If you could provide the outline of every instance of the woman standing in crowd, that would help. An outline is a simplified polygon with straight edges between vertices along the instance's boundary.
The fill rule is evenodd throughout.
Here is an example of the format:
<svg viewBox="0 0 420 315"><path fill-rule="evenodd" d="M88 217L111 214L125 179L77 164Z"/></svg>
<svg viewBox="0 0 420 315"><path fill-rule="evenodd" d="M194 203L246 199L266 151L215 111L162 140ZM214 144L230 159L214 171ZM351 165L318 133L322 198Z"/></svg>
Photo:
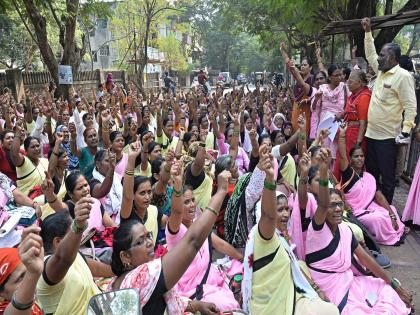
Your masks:
<svg viewBox="0 0 420 315"><path fill-rule="evenodd" d="M415 229L419 229L420 225L420 159L417 164L413 179L407 200L402 217L402 221L413 224ZM420 127L417 127L415 135L417 142L420 143Z"/></svg>
<svg viewBox="0 0 420 315"><path fill-rule="evenodd" d="M366 151L365 139L364 137L367 125L367 116L369 104L371 96L371 91L366 86L368 82L365 73L361 70L353 70L350 74L347 84L351 93L347 99L346 105L343 113L336 116L339 120L343 119L347 122L346 141L346 147L347 157L349 157L350 150L355 147L361 147L365 153ZM337 157L335 165L334 174L338 180L340 178L339 164L338 151L337 153Z"/></svg>
<svg viewBox="0 0 420 315"><path fill-rule="evenodd" d="M308 57L303 57L300 69L300 74L303 79L305 83L309 85L309 91L307 90L306 85L296 84L293 92L294 96L292 114L292 119L293 131L298 129L297 123L299 115L303 112L305 113L306 121L306 134L309 134L310 121L311 113L309 96L313 93L311 90L314 83L314 77L312 74L312 63ZM288 56L285 49L285 45L282 41L280 44L280 51L284 60L285 64L289 64L291 60ZM294 75L294 72L291 73Z"/></svg>

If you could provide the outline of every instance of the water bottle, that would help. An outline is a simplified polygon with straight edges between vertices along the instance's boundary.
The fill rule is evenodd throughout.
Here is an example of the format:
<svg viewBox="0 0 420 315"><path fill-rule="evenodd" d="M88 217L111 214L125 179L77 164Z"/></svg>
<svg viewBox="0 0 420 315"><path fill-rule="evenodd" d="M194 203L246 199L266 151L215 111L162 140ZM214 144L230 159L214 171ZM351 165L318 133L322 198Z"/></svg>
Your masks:
<svg viewBox="0 0 420 315"><path fill-rule="evenodd" d="M231 284L231 289L233 293L235 298L241 306L242 302L241 287L242 278L242 274L237 274L233 277L232 281L233 280Z"/></svg>

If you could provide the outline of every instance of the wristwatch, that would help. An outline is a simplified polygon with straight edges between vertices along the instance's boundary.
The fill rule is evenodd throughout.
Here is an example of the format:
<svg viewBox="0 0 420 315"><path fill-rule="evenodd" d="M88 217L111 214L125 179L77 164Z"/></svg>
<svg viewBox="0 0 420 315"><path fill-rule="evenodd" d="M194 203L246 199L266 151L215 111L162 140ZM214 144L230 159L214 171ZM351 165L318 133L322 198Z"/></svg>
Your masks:
<svg viewBox="0 0 420 315"><path fill-rule="evenodd" d="M71 225L71 229L73 233L77 234L81 234L87 229L88 225L86 222L85 224L82 228L78 227L75 220L73 220Z"/></svg>

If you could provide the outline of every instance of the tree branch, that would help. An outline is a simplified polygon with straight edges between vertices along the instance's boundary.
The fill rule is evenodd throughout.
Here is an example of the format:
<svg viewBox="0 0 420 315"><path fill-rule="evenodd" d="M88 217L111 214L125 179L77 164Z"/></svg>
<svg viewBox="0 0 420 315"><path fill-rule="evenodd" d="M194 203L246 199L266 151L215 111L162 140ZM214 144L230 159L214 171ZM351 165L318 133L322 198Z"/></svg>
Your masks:
<svg viewBox="0 0 420 315"><path fill-rule="evenodd" d="M25 20L16 2L16 0L12 0L14 6L25 27L27 30L33 41L38 45L38 41L37 41L35 36L30 29Z"/></svg>

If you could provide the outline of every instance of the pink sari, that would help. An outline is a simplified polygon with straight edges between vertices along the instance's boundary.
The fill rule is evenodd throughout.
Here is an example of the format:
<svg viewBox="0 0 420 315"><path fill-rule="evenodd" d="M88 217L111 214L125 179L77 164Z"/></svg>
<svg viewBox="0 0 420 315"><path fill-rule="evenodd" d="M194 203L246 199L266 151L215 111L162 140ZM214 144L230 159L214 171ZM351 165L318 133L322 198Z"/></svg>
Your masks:
<svg viewBox="0 0 420 315"><path fill-rule="evenodd" d="M404 225L401 221L395 207L391 205L392 210L396 216L398 227L397 231L393 228L391 219L390 219L388 210L377 204L374 200L376 192L376 182L374 177L366 171L363 175L345 195L346 202L350 205L353 210L354 214L358 219L368 230L379 244L386 245L393 245L398 242L404 233Z"/></svg>
<svg viewBox="0 0 420 315"><path fill-rule="evenodd" d="M420 225L420 159L417 164L414 176L409 193L402 217L402 221L407 221L412 220L413 224Z"/></svg>
<svg viewBox="0 0 420 315"><path fill-rule="evenodd" d="M128 155L124 153L120 161L116 164L115 169L115 173L119 174L122 177L124 177L125 169L126 171L128 160Z"/></svg>
<svg viewBox="0 0 420 315"><path fill-rule="evenodd" d="M120 286L120 289L128 289L132 288L138 291L141 307L142 308L145 306L151 297L157 284L160 274L162 272L162 264L161 259L156 259L152 261L141 265L126 274ZM174 288L172 288L163 295L165 301L167 305L167 313L170 315L183 315L187 306L188 300L180 297ZM116 278L114 278L107 288L107 291L114 291L112 286Z"/></svg>
<svg viewBox="0 0 420 315"><path fill-rule="evenodd" d="M298 259L303 260L305 259L305 244L307 231L303 231L303 228L301 222L301 214L298 196L297 197L297 193L294 197L293 202L291 217L291 237L296 247L295 251ZM313 194L308 193L308 201L306 207L306 213L305 218L312 218L316 211L317 207L317 203Z"/></svg>
<svg viewBox="0 0 420 315"><path fill-rule="evenodd" d="M219 270L216 266L211 264L207 280L203 286L203 294L201 301L213 303L220 309L223 311L237 309L239 306L227 284L229 281L223 271ZM179 294L189 298L196 293L196 289L200 284L208 268L210 260L209 245L208 240L206 240L196 255L194 259L175 287ZM183 238L187 231L185 225L181 224L179 231L175 234L171 234L167 227L166 229L166 239L169 251Z"/></svg>
<svg viewBox="0 0 420 315"><path fill-rule="evenodd" d="M316 232L311 224L308 230L306 245L306 261L312 277L315 282L330 300L334 304L339 308L341 315L388 314L402 315L411 313L394 290L381 279L368 276L357 276L352 273L352 259L353 253L358 244L349 227L343 224L339 225L334 236L328 226L325 222L320 230Z"/></svg>

